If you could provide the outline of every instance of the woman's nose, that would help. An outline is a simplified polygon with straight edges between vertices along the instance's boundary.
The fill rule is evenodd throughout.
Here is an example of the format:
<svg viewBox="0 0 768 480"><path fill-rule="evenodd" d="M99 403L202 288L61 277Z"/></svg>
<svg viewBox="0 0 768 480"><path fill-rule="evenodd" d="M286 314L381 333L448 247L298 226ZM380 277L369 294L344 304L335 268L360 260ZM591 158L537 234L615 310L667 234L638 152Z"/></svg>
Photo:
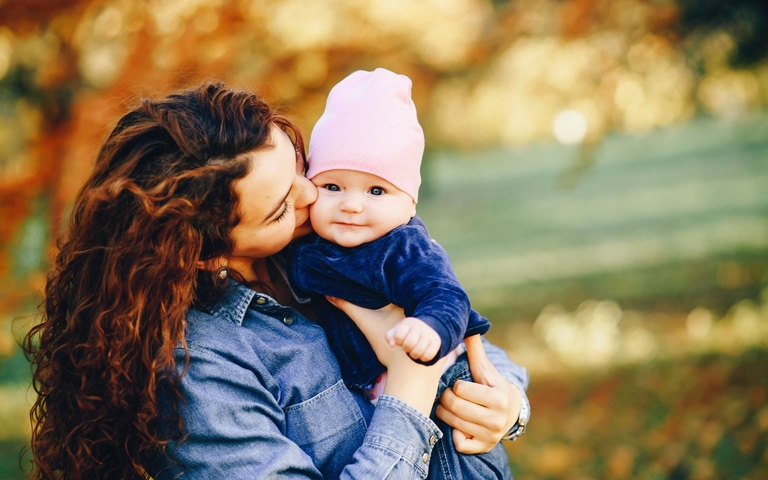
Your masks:
<svg viewBox="0 0 768 480"><path fill-rule="evenodd" d="M299 194L296 201L296 208L304 208L314 203L317 199L318 194L316 186L312 182L302 175L297 175L297 189L299 189Z"/></svg>

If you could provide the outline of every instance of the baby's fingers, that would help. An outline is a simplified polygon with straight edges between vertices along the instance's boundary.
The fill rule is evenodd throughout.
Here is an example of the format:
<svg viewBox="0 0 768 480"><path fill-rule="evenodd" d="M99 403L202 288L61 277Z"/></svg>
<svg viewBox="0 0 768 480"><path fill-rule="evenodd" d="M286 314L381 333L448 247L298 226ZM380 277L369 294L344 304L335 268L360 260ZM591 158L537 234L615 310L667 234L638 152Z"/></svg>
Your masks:
<svg viewBox="0 0 768 480"><path fill-rule="evenodd" d="M403 344L410 331L410 329L404 322L400 322L389 330L386 334L386 339L390 346L403 346Z"/></svg>
<svg viewBox="0 0 768 480"><path fill-rule="evenodd" d="M408 352L410 357L415 360L418 360L424 362L429 362L435 358L439 351L439 345L432 342L427 338L421 338L413 349Z"/></svg>

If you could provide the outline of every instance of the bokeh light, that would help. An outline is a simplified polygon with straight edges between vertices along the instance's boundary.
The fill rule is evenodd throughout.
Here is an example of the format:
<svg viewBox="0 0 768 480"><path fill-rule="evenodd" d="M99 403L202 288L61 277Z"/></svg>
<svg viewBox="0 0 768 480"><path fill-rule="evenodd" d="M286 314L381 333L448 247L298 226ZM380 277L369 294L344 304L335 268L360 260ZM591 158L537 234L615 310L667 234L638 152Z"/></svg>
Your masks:
<svg viewBox="0 0 768 480"><path fill-rule="evenodd" d="M552 126L555 139L559 142L566 145L573 145L582 143L587 135L588 125L586 117L580 111L569 109L560 112L556 115Z"/></svg>

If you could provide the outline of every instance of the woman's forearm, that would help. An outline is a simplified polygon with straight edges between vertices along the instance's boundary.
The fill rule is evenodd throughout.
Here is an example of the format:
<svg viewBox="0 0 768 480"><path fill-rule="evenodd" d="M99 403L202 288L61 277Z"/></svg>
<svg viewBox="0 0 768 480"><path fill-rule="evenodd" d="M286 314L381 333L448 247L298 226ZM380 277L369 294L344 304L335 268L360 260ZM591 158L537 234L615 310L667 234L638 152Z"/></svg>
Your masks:
<svg viewBox="0 0 768 480"><path fill-rule="evenodd" d="M406 358L402 360L390 362L388 370L384 393L400 400L408 404L425 416L429 416L434 402L440 375L444 361L438 362L439 367L422 365L415 362L403 354ZM400 347L391 347L401 350Z"/></svg>
<svg viewBox="0 0 768 480"><path fill-rule="evenodd" d="M432 365L427 366L413 361L400 346L390 346L386 339L386 332L404 318L403 309L392 304L377 310L367 309L353 304L343 299L327 298L335 306L343 310L356 324L368 340L381 363L387 368L388 377L384 389L384 393L400 400L411 406L424 415L429 417L432 407L445 360L441 360Z"/></svg>

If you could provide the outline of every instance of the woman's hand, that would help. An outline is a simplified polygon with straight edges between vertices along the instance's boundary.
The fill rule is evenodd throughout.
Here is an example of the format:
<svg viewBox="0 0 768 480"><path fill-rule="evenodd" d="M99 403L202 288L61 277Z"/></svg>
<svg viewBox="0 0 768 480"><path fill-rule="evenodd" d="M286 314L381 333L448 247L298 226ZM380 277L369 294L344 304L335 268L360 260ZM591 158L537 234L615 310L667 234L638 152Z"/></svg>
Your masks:
<svg viewBox="0 0 768 480"><path fill-rule="evenodd" d="M372 347L380 362L387 367L387 377L384 393L390 395L408 403L426 416L430 414L445 360L440 360L433 365L427 366L417 363L410 358L400 346L390 346L386 339L386 333L405 317L403 309L391 304L377 310L367 309L338 298L326 297L332 304L346 313L360 329Z"/></svg>
<svg viewBox="0 0 768 480"><path fill-rule="evenodd" d="M436 413L438 417L453 428L453 441L458 452L469 454L484 453L493 448L512 427L519 417L521 402L521 393L519 389L504 378L488 360L479 334L465 339L470 369L475 382L457 381L451 389L447 389L441 397Z"/></svg>

